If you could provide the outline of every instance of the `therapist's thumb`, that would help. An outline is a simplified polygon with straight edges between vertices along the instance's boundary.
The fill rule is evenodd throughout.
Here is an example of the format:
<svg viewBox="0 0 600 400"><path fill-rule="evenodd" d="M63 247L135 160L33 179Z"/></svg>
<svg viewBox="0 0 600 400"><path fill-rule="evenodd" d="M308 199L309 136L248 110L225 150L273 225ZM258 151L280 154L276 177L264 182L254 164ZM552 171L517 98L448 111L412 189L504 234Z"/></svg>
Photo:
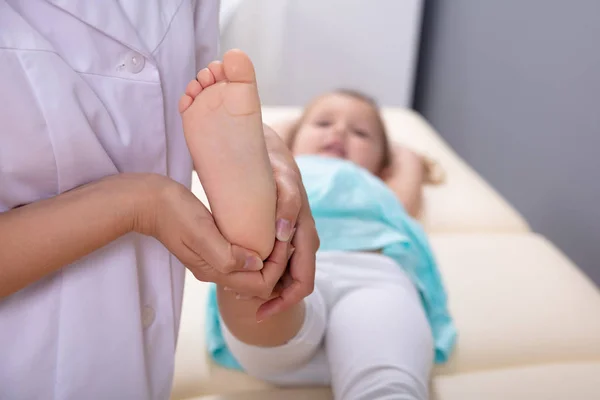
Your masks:
<svg viewBox="0 0 600 400"><path fill-rule="evenodd" d="M300 210L302 206L302 194L299 188L300 183L289 176L281 175L278 176L277 185L277 200L276 211L277 215L276 222L276 236L279 241L287 242L291 240Z"/></svg>
<svg viewBox="0 0 600 400"><path fill-rule="evenodd" d="M226 274L237 271L260 271L263 267L263 262L259 256L255 253L235 245L230 245L229 257L223 258L222 261L215 263L217 264L210 265L219 272Z"/></svg>
<svg viewBox="0 0 600 400"><path fill-rule="evenodd" d="M191 229L190 234L185 236L189 240L184 240L187 248L199 256L200 259L206 268L206 264L215 271L221 274L226 274L236 271L258 271L262 269L263 263L260 257L254 252L230 243L221 233L217 227L211 215L207 212L200 217L196 218L192 218L193 223L189 225ZM203 270L202 265L197 265ZM201 211L206 210L202 207Z"/></svg>

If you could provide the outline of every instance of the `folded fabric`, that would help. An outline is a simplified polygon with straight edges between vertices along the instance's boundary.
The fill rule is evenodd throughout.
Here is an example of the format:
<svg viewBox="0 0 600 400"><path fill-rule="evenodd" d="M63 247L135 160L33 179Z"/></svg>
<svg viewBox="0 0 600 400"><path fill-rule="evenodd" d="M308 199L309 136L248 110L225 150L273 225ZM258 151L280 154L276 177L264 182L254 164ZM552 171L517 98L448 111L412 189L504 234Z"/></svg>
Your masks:
<svg viewBox="0 0 600 400"><path fill-rule="evenodd" d="M447 360L455 344L457 333L447 307L447 296L431 249L424 231L420 224L410 217L394 194L380 179L353 163L335 158L312 156L298 156L296 160L299 166L321 242L320 251L366 251L382 249L384 254L393 259L404 269L419 291L424 309L432 330L435 348L435 361L440 364ZM208 352L219 365L236 369L242 369L226 346L221 331L214 284L209 291L206 327Z"/></svg>

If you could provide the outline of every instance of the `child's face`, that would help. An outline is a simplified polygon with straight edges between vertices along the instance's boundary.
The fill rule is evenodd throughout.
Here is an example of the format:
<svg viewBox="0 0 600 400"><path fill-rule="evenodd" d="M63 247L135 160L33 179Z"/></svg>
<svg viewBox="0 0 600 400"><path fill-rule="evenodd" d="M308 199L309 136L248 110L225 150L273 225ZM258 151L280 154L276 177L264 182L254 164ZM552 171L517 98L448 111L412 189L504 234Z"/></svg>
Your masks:
<svg viewBox="0 0 600 400"><path fill-rule="evenodd" d="M314 154L346 159L355 163L375 174L380 172L385 153L383 133L377 112L371 105L366 102L348 95L340 94L329 94L317 101L308 111L304 117L302 125L298 129L293 145L293 151L295 155Z"/></svg>

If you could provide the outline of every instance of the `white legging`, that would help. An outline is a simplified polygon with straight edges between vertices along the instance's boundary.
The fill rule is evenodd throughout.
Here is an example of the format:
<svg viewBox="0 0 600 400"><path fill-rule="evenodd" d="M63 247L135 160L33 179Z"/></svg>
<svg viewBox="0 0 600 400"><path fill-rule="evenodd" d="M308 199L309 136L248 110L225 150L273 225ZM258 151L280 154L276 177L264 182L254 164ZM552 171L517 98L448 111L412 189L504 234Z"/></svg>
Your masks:
<svg viewBox="0 0 600 400"><path fill-rule="evenodd" d="M373 253L327 252L318 254L315 291L305 299L306 313L304 324L296 336L284 345L270 348L248 345L238 340L222 325L227 346L248 374L280 386L319 385L331 385L334 397L342 400L407 399L427 399L429 378L434 356L432 335L415 287L398 265L387 257Z"/></svg>

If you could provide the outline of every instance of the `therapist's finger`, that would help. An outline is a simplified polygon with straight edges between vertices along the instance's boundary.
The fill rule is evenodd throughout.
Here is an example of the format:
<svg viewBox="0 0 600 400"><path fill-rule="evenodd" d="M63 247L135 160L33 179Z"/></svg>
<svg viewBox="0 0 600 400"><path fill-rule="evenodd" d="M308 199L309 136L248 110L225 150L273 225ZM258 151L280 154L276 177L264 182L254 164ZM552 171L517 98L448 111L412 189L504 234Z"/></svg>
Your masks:
<svg viewBox="0 0 600 400"><path fill-rule="evenodd" d="M292 232L296 224L297 219L302 206L302 194L300 189L301 181L297 173L290 168L282 165L275 173L275 180L277 188L277 201L276 210L277 216L276 221L276 235L278 240L283 241L290 241Z"/></svg>
<svg viewBox="0 0 600 400"><path fill-rule="evenodd" d="M304 189L299 169L290 150L283 140L272 128L267 125L263 125L269 158L273 170L277 191L277 203L276 236L279 241L289 241L291 237L291 233L296 224L299 213L303 205L303 193Z"/></svg>
<svg viewBox="0 0 600 400"><path fill-rule="evenodd" d="M257 318L261 320L273 315L281 312L296 304L314 291L314 285L316 262L316 252L319 246L319 239L310 213L308 216L301 216L298 222L297 230L294 237L293 243L295 250L289 264L289 276L287 272L282 279L282 288L280 296L263 304L257 312Z"/></svg>
<svg viewBox="0 0 600 400"><path fill-rule="evenodd" d="M276 241L273 251L269 257L264 263L264 267L260 271L234 272L227 274L218 274L214 280L217 284L222 285L236 292L241 295L261 298L266 300L271 297L274 289L287 267L287 256L289 249L289 243Z"/></svg>

